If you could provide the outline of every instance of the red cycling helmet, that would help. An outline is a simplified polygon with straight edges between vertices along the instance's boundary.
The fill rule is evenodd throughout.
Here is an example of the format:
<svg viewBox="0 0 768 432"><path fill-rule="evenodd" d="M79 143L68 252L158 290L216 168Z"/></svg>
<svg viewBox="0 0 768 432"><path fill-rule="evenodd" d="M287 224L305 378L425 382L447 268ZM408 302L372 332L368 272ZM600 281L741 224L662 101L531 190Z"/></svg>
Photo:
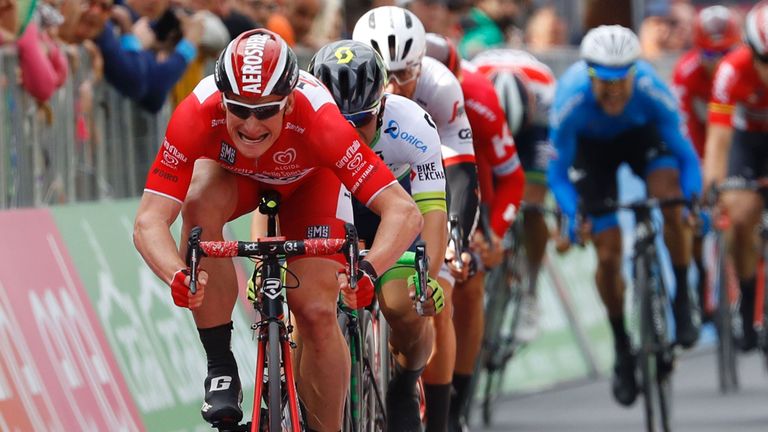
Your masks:
<svg viewBox="0 0 768 432"><path fill-rule="evenodd" d="M292 92L298 81L299 70L296 56L280 36L270 31L263 29L254 29L242 33L228 44L219 57L215 65L214 78L218 89L223 92L231 92L240 96L258 98L274 95L287 96Z"/></svg>
<svg viewBox="0 0 768 432"><path fill-rule="evenodd" d="M745 40L755 54L761 61L768 62L768 2L762 1L753 7L747 14L745 26Z"/></svg>
<svg viewBox="0 0 768 432"><path fill-rule="evenodd" d="M439 61L445 65L456 76L458 76L460 71L461 58L453 41L449 37L434 33L426 33L426 55Z"/></svg>
<svg viewBox="0 0 768 432"><path fill-rule="evenodd" d="M694 44L699 48L712 51L725 51L737 44L740 40L740 31L734 15L729 9L723 6L718 5L702 9L697 15L694 26Z"/></svg>

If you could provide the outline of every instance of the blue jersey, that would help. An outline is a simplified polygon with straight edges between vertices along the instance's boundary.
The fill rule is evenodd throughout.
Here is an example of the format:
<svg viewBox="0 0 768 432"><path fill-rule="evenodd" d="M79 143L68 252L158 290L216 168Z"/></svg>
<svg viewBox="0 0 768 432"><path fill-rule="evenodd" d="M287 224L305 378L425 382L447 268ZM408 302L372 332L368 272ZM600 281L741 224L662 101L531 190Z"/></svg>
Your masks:
<svg viewBox="0 0 768 432"><path fill-rule="evenodd" d="M571 66L558 81L550 116L550 138L558 153L557 157L550 162L548 173L549 184L561 208L568 216L573 217L577 213L578 193L568 177L568 170L574 162L579 137L603 140L609 140L628 130L651 124L655 126L661 138L677 161L680 172L680 183L685 198L701 194L702 180L698 159L691 143L683 133L676 100L668 88L647 62L638 61L635 72L632 95L621 115L613 116L606 115L598 104L591 90L591 83L585 62L581 61Z"/></svg>

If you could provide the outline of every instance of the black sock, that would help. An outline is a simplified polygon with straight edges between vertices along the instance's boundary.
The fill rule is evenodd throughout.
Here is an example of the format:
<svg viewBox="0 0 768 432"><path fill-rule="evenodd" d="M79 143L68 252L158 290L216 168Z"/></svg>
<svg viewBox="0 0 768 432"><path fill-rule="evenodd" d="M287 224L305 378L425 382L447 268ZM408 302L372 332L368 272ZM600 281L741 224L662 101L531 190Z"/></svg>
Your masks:
<svg viewBox="0 0 768 432"><path fill-rule="evenodd" d="M683 266L673 266L673 268L676 284L676 292L673 305L675 309L680 310L683 308L689 307L690 301L689 295L688 272L688 264Z"/></svg>
<svg viewBox="0 0 768 432"><path fill-rule="evenodd" d="M458 420L468 403L470 403L471 396L469 387L472 379L472 374L460 374L454 373L453 377L452 386L454 391L451 398L450 409L449 414L452 419Z"/></svg>
<svg viewBox="0 0 768 432"><path fill-rule="evenodd" d="M424 387L426 402L427 423L426 432L445 432L447 428L448 411L450 406L451 383L434 385L425 383Z"/></svg>
<svg viewBox="0 0 768 432"><path fill-rule="evenodd" d="M755 294L756 279L754 276L748 279L743 279L739 281L741 293L740 311L743 322L743 328L747 331L753 327L752 325L754 318Z"/></svg>
<svg viewBox="0 0 768 432"><path fill-rule="evenodd" d="M233 327L232 321L228 323L210 328L202 329L198 328L200 338L207 356L207 365L209 370L222 367L237 367L235 359L231 349L231 335Z"/></svg>
<svg viewBox="0 0 768 432"><path fill-rule="evenodd" d="M617 353L622 352L628 352L630 347L629 338L626 331L624 324L624 317L625 316L621 315L617 317L610 318L610 326L612 330L614 338L614 343L615 349Z"/></svg>
<svg viewBox="0 0 768 432"><path fill-rule="evenodd" d="M390 381L388 388L397 394L402 394L410 390L410 393L415 392L416 384L424 369L423 367L417 370L412 370L406 369L396 362L395 363L395 370L392 378Z"/></svg>

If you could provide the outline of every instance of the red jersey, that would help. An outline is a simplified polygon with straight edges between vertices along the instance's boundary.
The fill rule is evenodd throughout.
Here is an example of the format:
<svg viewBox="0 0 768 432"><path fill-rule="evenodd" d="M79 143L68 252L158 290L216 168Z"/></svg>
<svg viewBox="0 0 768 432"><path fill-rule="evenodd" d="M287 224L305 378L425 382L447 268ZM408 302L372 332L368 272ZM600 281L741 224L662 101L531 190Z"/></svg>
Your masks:
<svg viewBox="0 0 768 432"><path fill-rule="evenodd" d="M233 145L225 124L225 112L212 75L204 78L190 95L182 101L171 117L164 141L148 176L145 190L169 197L180 202L185 199L192 175L195 160L201 158L216 160L223 168L266 184L287 196L315 170L330 170L360 202L368 204L381 191L396 180L378 156L366 145L362 144L356 131L343 117L327 90L316 78L302 71L296 91L294 110L284 116L283 129L275 143L258 159L244 157Z"/></svg>
<svg viewBox="0 0 768 432"><path fill-rule="evenodd" d="M710 123L733 127L740 130L760 132L768 132L768 86L762 82L753 66L750 48L743 46L728 54L721 62L716 71L713 84L708 117Z"/></svg>
<svg viewBox="0 0 768 432"><path fill-rule="evenodd" d="M501 238L512 222L523 195L524 183L524 175L514 142L506 121L506 117L500 103L492 82L472 64L462 60L460 82L465 101L465 108L472 129L473 143L478 169L478 175L482 201L490 205L490 224L495 233Z"/></svg>
<svg viewBox="0 0 768 432"><path fill-rule="evenodd" d="M674 68L672 88L678 99L683 122L685 126L687 134L693 143L699 157L703 160L706 135L707 107L710 98L712 83L712 77L702 63L699 50L694 48L685 53L679 60Z"/></svg>

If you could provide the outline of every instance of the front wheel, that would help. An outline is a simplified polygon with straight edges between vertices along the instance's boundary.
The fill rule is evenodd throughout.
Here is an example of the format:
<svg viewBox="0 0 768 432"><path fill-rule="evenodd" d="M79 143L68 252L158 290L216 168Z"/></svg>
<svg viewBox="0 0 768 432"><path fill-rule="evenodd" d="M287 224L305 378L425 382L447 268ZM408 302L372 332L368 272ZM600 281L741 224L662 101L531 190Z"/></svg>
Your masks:
<svg viewBox="0 0 768 432"><path fill-rule="evenodd" d="M269 432L282 432L282 420L283 414L281 386L282 381L281 374L281 346L280 323L277 321L271 321L268 325L268 363L267 367L268 375L268 404Z"/></svg>

